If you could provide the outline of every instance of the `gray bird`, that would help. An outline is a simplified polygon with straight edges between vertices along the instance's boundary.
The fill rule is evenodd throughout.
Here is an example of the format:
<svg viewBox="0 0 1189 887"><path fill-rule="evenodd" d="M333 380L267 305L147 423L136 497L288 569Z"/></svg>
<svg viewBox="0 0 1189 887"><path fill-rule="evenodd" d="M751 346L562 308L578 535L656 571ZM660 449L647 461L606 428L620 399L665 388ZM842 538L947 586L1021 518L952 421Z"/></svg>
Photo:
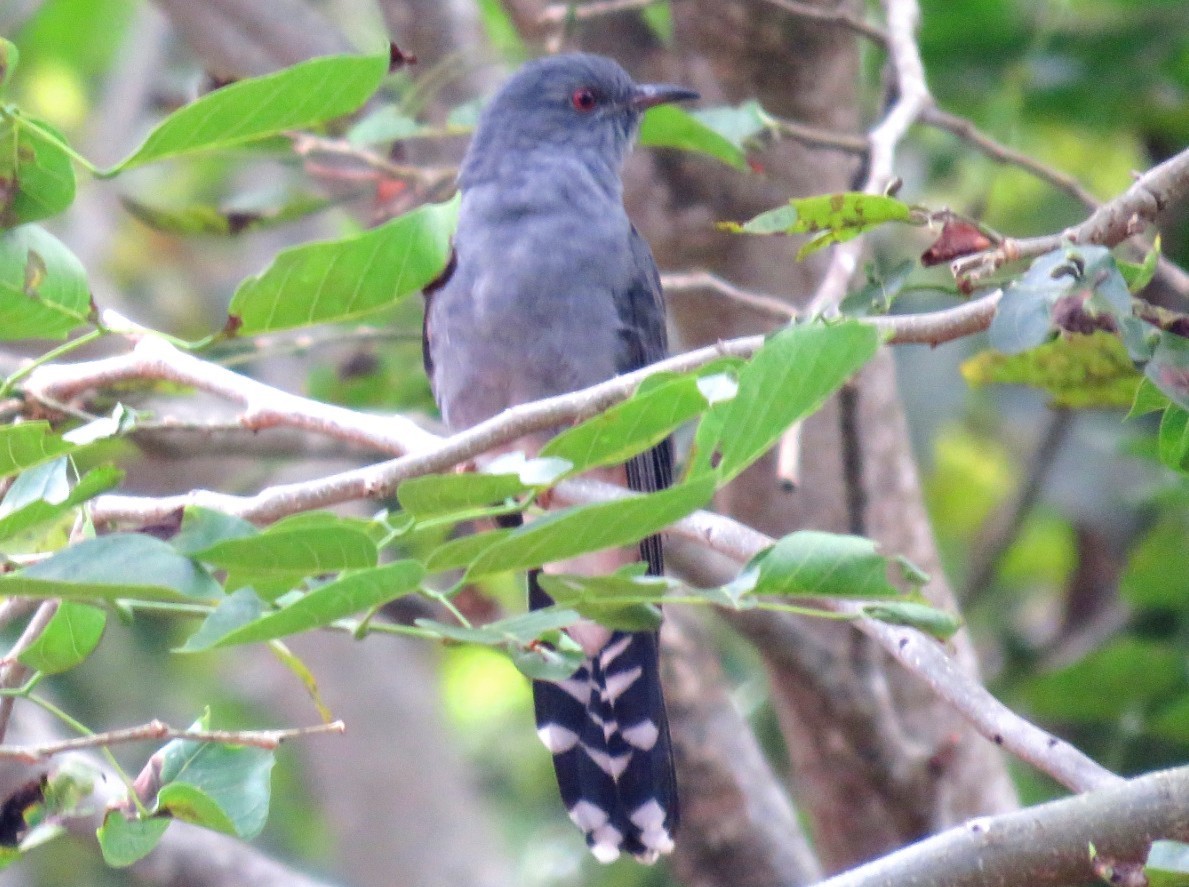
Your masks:
<svg viewBox="0 0 1189 887"><path fill-rule="evenodd" d="M628 219L622 201L621 169L645 109L658 104L697 98L693 91L671 85L637 85L615 61L590 54L567 54L531 61L510 79L485 108L459 174L462 199L451 266L426 292L424 351L427 372L444 419L452 431L468 428L514 405L580 389L659 360L667 353L664 312L657 268L650 249ZM552 754L562 801L598 860L608 863L624 851L649 864L672 849L678 814L674 769L658 668L657 633L613 631L589 625L572 632L589 656L582 668L564 682L533 682L537 731ZM625 474L630 488L648 493L668 486L673 472L670 441L629 460ZM639 550L652 575L664 571L659 537L643 540ZM532 572L529 576L529 602L534 608L551 604Z"/></svg>

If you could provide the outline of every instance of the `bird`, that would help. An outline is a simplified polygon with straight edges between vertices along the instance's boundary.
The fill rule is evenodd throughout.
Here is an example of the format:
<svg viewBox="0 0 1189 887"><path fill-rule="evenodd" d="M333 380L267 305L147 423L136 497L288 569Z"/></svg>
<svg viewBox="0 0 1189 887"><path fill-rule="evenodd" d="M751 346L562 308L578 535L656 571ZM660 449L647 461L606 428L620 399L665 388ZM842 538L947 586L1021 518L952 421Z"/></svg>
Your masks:
<svg viewBox="0 0 1189 887"><path fill-rule="evenodd" d="M624 208L621 172L646 108L699 98L695 91L670 84L637 84L615 60L594 54L568 53L528 61L497 91L482 112L459 171L460 207L449 267L425 292L423 340L426 370L444 422L452 432L466 429L515 405L584 388L665 358L668 349L659 271L648 244L631 223ZM646 865L672 851L679 817L675 770L659 674L658 632L613 631L587 622L568 630L584 649L585 663L567 680L532 682L537 732L552 756L562 802L597 860L609 863L625 852ZM618 472L633 491L652 492L669 486L673 473L672 442L668 440L630 459ZM664 570L660 537L643 539L637 552L653 576ZM552 603L534 570L528 573L529 606L535 609ZM548 434L523 442L530 451L548 439Z"/></svg>

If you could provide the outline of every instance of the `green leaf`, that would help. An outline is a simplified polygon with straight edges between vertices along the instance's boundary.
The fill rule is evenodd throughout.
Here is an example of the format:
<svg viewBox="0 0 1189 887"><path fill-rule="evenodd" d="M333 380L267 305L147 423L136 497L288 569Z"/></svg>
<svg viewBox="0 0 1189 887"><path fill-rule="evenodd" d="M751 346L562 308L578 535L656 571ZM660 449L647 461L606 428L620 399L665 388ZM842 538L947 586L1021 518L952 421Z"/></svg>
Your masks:
<svg viewBox="0 0 1189 887"><path fill-rule="evenodd" d="M395 141L417 135L422 127L415 119L402 111L399 107L392 105L384 105L371 112L358 121L348 132L346 138L353 145L364 146Z"/></svg>
<svg viewBox="0 0 1189 887"><path fill-rule="evenodd" d="M500 0L476 0L485 34L490 44L504 61L513 62L521 62L530 58L531 54L520 35L518 30Z"/></svg>
<svg viewBox="0 0 1189 887"><path fill-rule="evenodd" d="M1024 275L1005 288L988 333L992 346L1005 353L1012 354L1040 346L1058 326L1073 332L1090 332L1094 327L1117 331L1131 320L1131 304L1126 285L1109 250L1096 246L1064 246L1037 258Z"/></svg>
<svg viewBox="0 0 1189 887"><path fill-rule="evenodd" d="M517 474L464 473L429 475L407 479L398 486L397 495L402 509L421 519L503 504L505 500L514 499L532 490L532 486L523 483Z"/></svg>
<svg viewBox="0 0 1189 887"><path fill-rule="evenodd" d="M312 59L272 74L244 80L219 88L167 116L131 155L107 172L109 174L169 157L235 146L290 130L307 128L350 113L360 107L376 90L387 72L388 60L382 56L339 55Z"/></svg>
<svg viewBox="0 0 1189 887"><path fill-rule="evenodd" d="M565 459L573 465L569 473L579 474L591 468L624 462L630 457L657 444L686 422L703 413L710 405L699 377L692 374L683 376L666 376L650 385L642 386L631 398L584 422L559 434L547 443L541 451L541 456Z"/></svg>
<svg viewBox="0 0 1189 887"><path fill-rule="evenodd" d="M61 491L42 488L41 495L34 495L26 488L37 478L46 472L60 473L65 483L65 458L45 463L18 476L0 506L0 540L8 539L34 528L56 520L84 502L116 486L125 474L113 466L102 466L88 472L72 490L67 486L65 497L61 496Z"/></svg>
<svg viewBox="0 0 1189 887"><path fill-rule="evenodd" d="M948 640L961 629L964 623L961 617L919 602L903 601L864 605L863 610L864 616L894 625L911 627L928 634L942 641Z"/></svg>
<svg viewBox="0 0 1189 887"><path fill-rule="evenodd" d="M119 198L124 207L133 217L154 230L177 235L197 235L234 236L247 232L268 229L312 214L330 206L330 200L308 195L299 195L281 205L257 209L229 209L207 204L196 204L180 208L170 208L150 205L126 196Z"/></svg>
<svg viewBox="0 0 1189 887"><path fill-rule="evenodd" d="M60 136L45 123L15 115L7 115L0 111L0 228L7 228L57 215L70 205L75 195L76 183L72 162Z"/></svg>
<svg viewBox="0 0 1189 887"><path fill-rule="evenodd" d="M97 832L97 836L105 864L117 868L129 866L148 855L157 845L172 820L165 817L128 819L121 810L108 810Z"/></svg>
<svg viewBox="0 0 1189 887"><path fill-rule="evenodd" d="M185 653L206 651L218 645L219 641L236 631L257 620L267 611L267 605L251 586L238 589L227 595L205 619L199 628L174 652Z"/></svg>
<svg viewBox="0 0 1189 887"><path fill-rule="evenodd" d="M1074 334L1063 336L1024 352L1008 355L988 349L961 364L962 377L973 387L991 384L1023 384L1042 389L1050 394L1055 406L1074 408L1125 407L1133 404L1142 377L1118 337L1100 330L1088 335Z"/></svg>
<svg viewBox="0 0 1189 887"><path fill-rule="evenodd" d="M271 751L259 748L173 739L157 753L161 763L160 776L162 787L157 795L155 811L167 812L175 818L248 839L256 837L266 823L270 796L270 777L275 758Z"/></svg>
<svg viewBox="0 0 1189 887"><path fill-rule="evenodd" d="M1162 417L1158 434L1158 450L1160 461L1165 465L1181 473L1189 473L1189 412L1175 405L1170 405L1165 411Z"/></svg>
<svg viewBox="0 0 1189 887"><path fill-rule="evenodd" d="M1183 409L1189 410L1189 339L1161 330L1156 347L1151 359L1145 367L1144 372L1148 379L1175 404Z"/></svg>
<svg viewBox="0 0 1189 887"><path fill-rule="evenodd" d="M21 663L30 668L48 674L55 674L69 670L85 660L97 646L105 629L106 615L104 611L95 607L68 600L62 600L46 628L18 658Z"/></svg>
<svg viewBox="0 0 1189 887"><path fill-rule="evenodd" d="M1023 698L1036 716L1073 723L1101 724L1114 723L1123 716L1135 714L1151 703L1166 698L1182 685L1183 652L1175 646L1131 637L1120 637L1069 666L1031 679L1022 689Z"/></svg>
<svg viewBox="0 0 1189 887"><path fill-rule="evenodd" d="M741 149L750 141L773 125L773 118L765 112L758 102L753 99L744 102L737 106L726 106L698 109L691 112L694 117Z"/></svg>
<svg viewBox="0 0 1189 887"><path fill-rule="evenodd" d="M240 518L220 512L196 506L187 506L184 511L182 523L179 531L170 541L173 547L181 553L192 556L224 541L255 536L260 532L253 524Z"/></svg>
<svg viewBox="0 0 1189 887"><path fill-rule="evenodd" d="M570 627L582 619L575 610L567 608L548 607L476 627L466 627L441 623L428 619L416 619L415 624L430 634L447 640L503 647L510 645L524 646L541 639L545 635Z"/></svg>
<svg viewBox="0 0 1189 887"><path fill-rule="evenodd" d="M426 561L426 569L434 573L466 567L489 548L505 540L515 531L511 528L501 528L480 533L476 533L460 537L444 543L430 553Z"/></svg>
<svg viewBox="0 0 1189 887"><path fill-rule="evenodd" d="M241 595L234 605L228 604L228 610L217 609L182 649L187 652L226 646L266 641L325 626L346 617L415 591L424 574L423 568L415 561L405 560L352 573L314 589L288 605L242 624L238 624L245 614L251 614L253 605L242 589L231 596ZM216 637L215 627L232 626L230 630Z"/></svg>
<svg viewBox="0 0 1189 887"><path fill-rule="evenodd" d="M788 205L765 212L744 223L722 222L719 227L735 233L768 235L773 234L812 234L817 235L798 252L798 261L810 252L828 244L845 241L888 222L909 222L913 217L913 211L909 206L891 197L852 192L791 199Z"/></svg>
<svg viewBox="0 0 1189 887"><path fill-rule="evenodd" d="M1156 272L1161 252L1161 237L1157 233L1152 246L1146 254L1142 263L1138 264L1120 261L1117 262L1119 270L1127 284L1128 290L1132 293L1137 293L1143 289L1150 283Z"/></svg>
<svg viewBox="0 0 1189 887"><path fill-rule="evenodd" d="M548 643L535 644L524 647L514 647L509 651L512 660L517 669L527 677L533 680L559 681L569 678L584 663L586 656L581 647L564 632L557 632L555 637Z"/></svg>
<svg viewBox="0 0 1189 887"><path fill-rule="evenodd" d="M1133 545L1128 553L1126 566L1119 580L1119 592L1123 602L1134 611L1158 611L1189 612L1189 558L1173 557L1171 553L1180 551L1189 535L1189 518L1171 510L1158 518Z"/></svg>
<svg viewBox="0 0 1189 887"><path fill-rule="evenodd" d="M38 420L0 428L0 478L21 472L73 452L78 448L53 432L48 422Z"/></svg>
<svg viewBox="0 0 1189 887"><path fill-rule="evenodd" d="M0 38L0 90L6 85L16 68L19 60L19 51L17 46L8 40Z"/></svg>
<svg viewBox="0 0 1189 887"><path fill-rule="evenodd" d="M674 29L671 6L668 0L649 4L640 10L640 15L644 22L658 39L667 46L671 46L674 39Z"/></svg>
<svg viewBox="0 0 1189 887"><path fill-rule="evenodd" d="M166 600L175 601L182 599L213 601L223 596L222 589L212 577L188 558L178 554L171 546L147 535L132 533L117 533L80 542L16 573L0 576L0 594L42 597Z"/></svg>
<svg viewBox="0 0 1189 887"><path fill-rule="evenodd" d="M206 548L190 552L194 558L219 567L257 574L323 573L339 570L375 567L378 555L375 543L367 533L349 524L340 524L336 522L295 528L280 522L255 535L221 540Z"/></svg>
<svg viewBox="0 0 1189 887"><path fill-rule="evenodd" d="M565 560L577 555L635 543L707 504L714 491L714 478L707 476L658 492L611 502L582 506L549 513L515 530L479 554L467 569L466 578L472 580L478 577L511 570L519 570Z"/></svg>
<svg viewBox="0 0 1189 887"><path fill-rule="evenodd" d="M1168 397L1161 392L1147 377L1141 379L1126 419L1133 419L1146 414L1166 409L1170 404Z"/></svg>
<svg viewBox="0 0 1189 887"><path fill-rule="evenodd" d="M898 598L904 592L889 580L889 570L895 562L878 553L875 542L861 537L806 530L787 535L754 557L737 579L726 587L735 598L745 593L802 597Z"/></svg>
<svg viewBox="0 0 1189 887"><path fill-rule="evenodd" d="M707 418L718 418L699 430L696 441L698 468L708 465L716 450L722 456L717 469L722 484L732 479L769 449L789 426L818 409L826 399L875 354L880 334L870 325L848 321L828 324L817 322L788 327L771 337L739 373L739 390L733 400L715 407Z"/></svg>
<svg viewBox="0 0 1189 887"><path fill-rule="evenodd" d="M746 157L743 151L728 139L688 112L674 105L661 105L649 109L642 118L638 140L641 146L671 148L704 153L738 169L747 169Z"/></svg>
<svg viewBox="0 0 1189 887"><path fill-rule="evenodd" d="M1152 842L1145 864L1144 873L1148 881L1148 887L1189 887L1189 844L1171 840L1157 840Z"/></svg>
<svg viewBox="0 0 1189 887"><path fill-rule="evenodd" d="M661 626L661 613L655 604L661 603L665 594L677 585L674 581L665 577L644 576L622 570L612 575L596 576L542 573L539 578L542 587L558 604L571 607L587 618L598 622L608 628L629 631L655 631Z"/></svg>
<svg viewBox="0 0 1189 887"><path fill-rule="evenodd" d="M59 240L37 225L24 225L0 232L0 316L5 320L0 327L0 341L36 338L63 339L74 329L88 322L90 295L85 269L74 255Z"/></svg>
<svg viewBox="0 0 1189 887"><path fill-rule="evenodd" d="M450 238L457 219L458 198L449 202L423 206L364 233L339 240L307 244L282 251L262 274L243 280L232 299L229 310L232 327L241 334L248 335L322 323L345 321L388 307L405 297L422 289L444 270L450 253Z"/></svg>

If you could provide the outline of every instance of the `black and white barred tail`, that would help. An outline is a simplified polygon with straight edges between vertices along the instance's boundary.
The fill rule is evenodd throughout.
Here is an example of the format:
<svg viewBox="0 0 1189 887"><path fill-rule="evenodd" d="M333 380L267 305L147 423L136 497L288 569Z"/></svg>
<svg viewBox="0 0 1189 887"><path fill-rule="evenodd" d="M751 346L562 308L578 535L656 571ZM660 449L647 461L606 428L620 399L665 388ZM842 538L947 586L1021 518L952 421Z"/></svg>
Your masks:
<svg viewBox="0 0 1189 887"><path fill-rule="evenodd" d="M657 633L614 631L603 647L572 676L561 682L535 681L533 685L537 730L542 741L551 753L561 796L571 819L584 833L593 855L601 862L612 862L624 851L646 864L671 851L678 820L676 784L668 727L660 683ZM529 579L531 604L538 607L549 601L531 572Z"/></svg>

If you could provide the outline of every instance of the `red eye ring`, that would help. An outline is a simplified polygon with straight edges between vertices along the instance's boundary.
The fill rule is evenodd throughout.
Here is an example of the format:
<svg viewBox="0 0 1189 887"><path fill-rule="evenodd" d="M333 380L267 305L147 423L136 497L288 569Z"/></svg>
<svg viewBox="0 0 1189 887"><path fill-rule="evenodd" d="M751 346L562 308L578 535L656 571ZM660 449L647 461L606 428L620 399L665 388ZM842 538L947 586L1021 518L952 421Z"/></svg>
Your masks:
<svg viewBox="0 0 1189 887"><path fill-rule="evenodd" d="M597 95L589 88L583 87L575 90L571 97L572 104L575 109L582 112L587 113L593 110L598 103Z"/></svg>

